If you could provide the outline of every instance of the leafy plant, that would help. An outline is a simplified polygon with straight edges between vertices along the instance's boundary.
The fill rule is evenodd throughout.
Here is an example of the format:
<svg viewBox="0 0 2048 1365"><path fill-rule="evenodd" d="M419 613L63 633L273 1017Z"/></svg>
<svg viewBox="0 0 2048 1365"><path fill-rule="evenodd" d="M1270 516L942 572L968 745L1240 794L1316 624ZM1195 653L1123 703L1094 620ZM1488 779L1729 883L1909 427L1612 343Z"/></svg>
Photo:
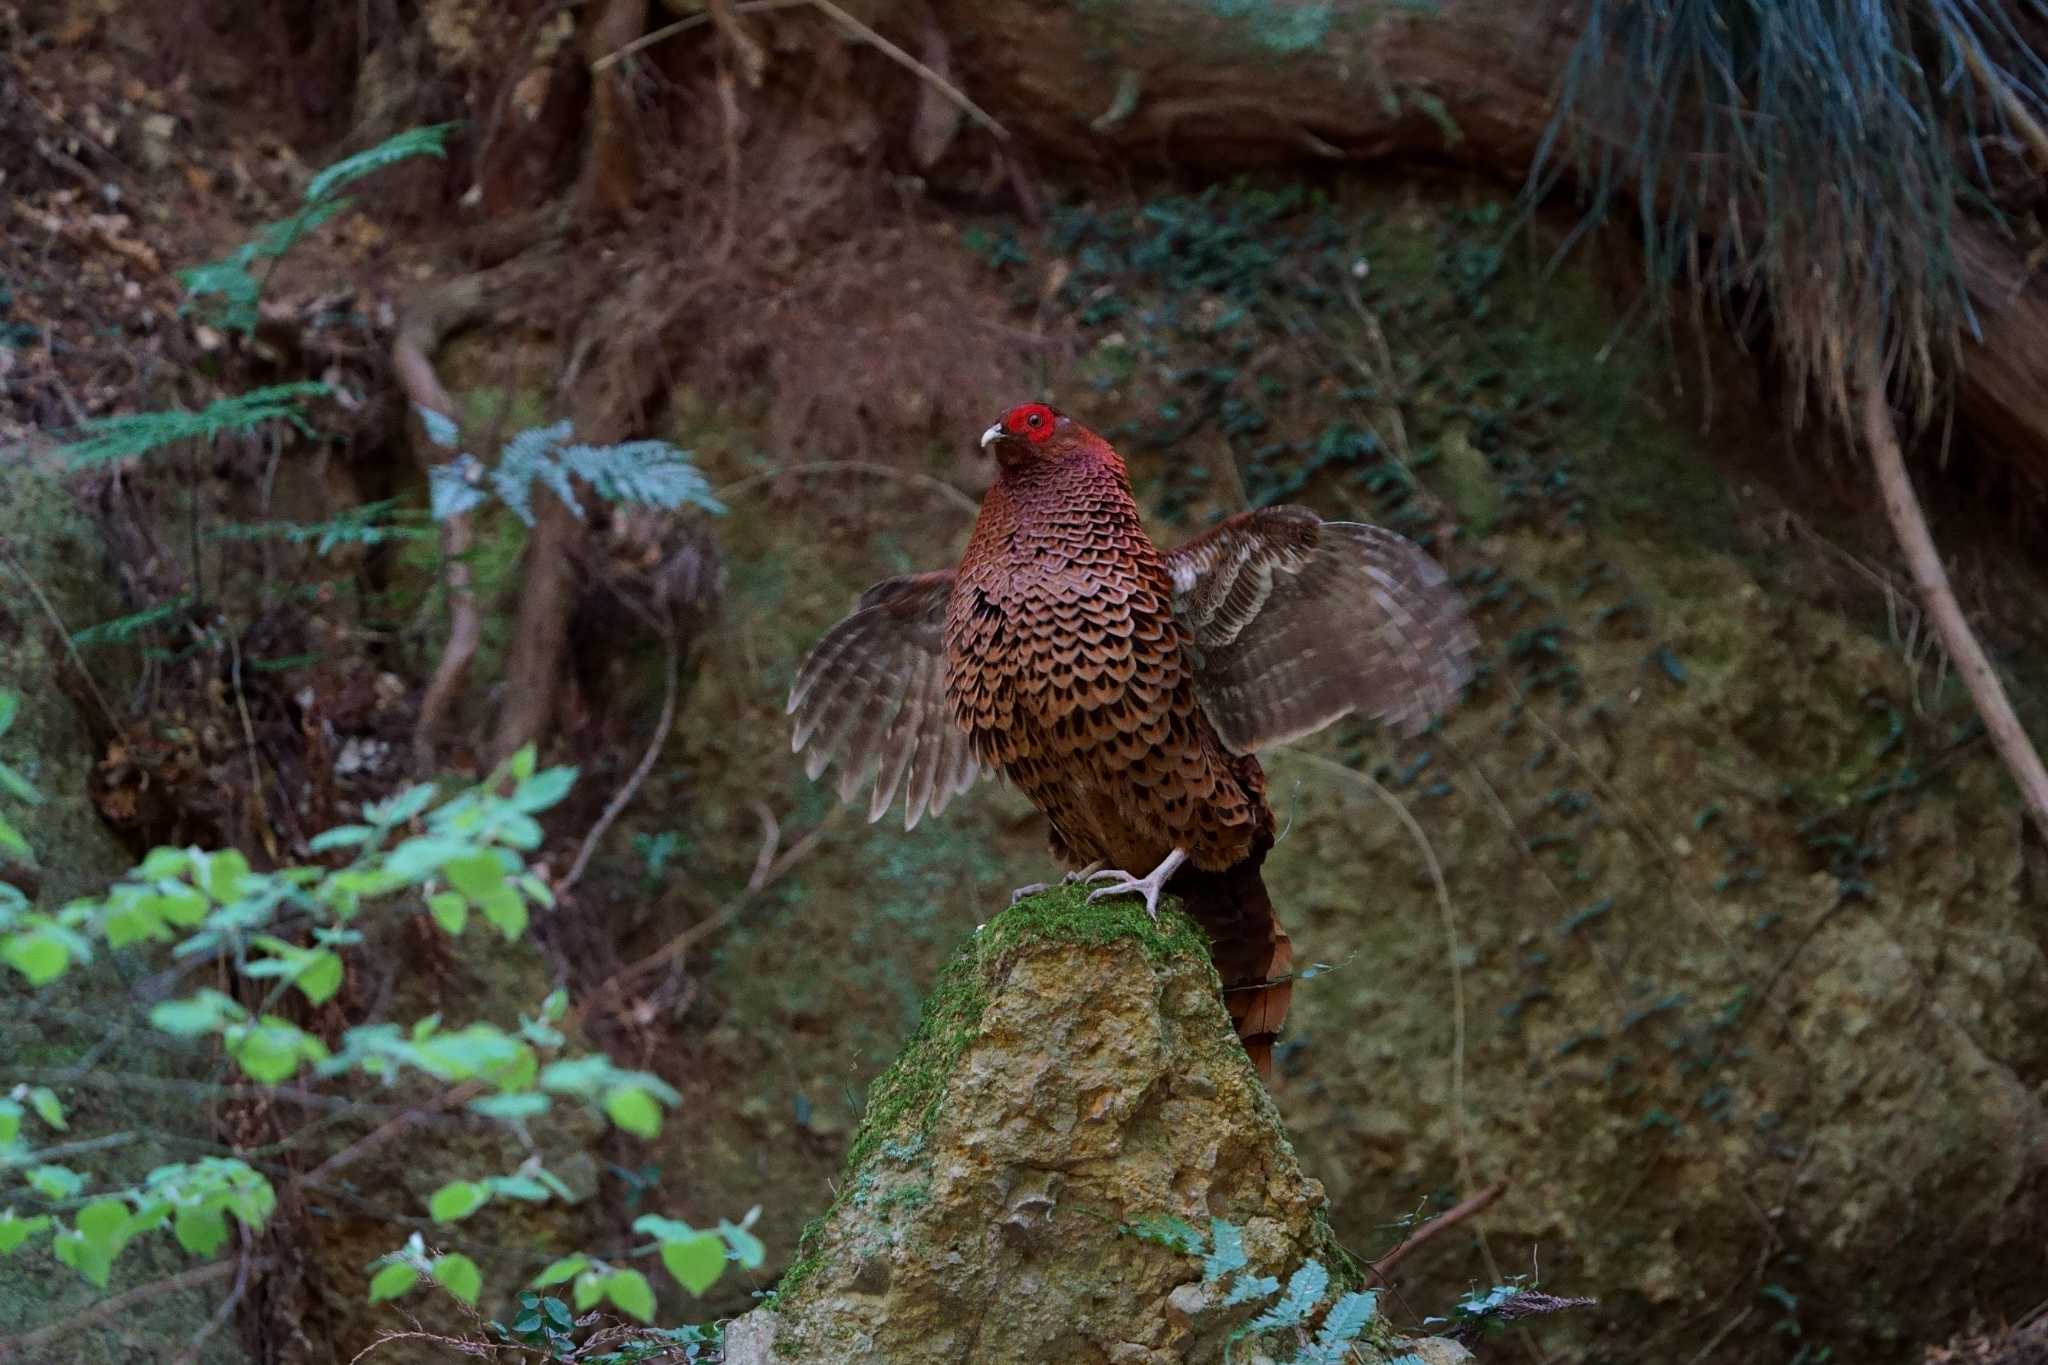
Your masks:
<svg viewBox="0 0 2048 1365"><path fill-rule="evenodd" d="M670 510L692 505L715 515L724 511L688 453L660 440L635 440L601 447L569 442L573 427L567 421L521 431L504 444L495 467L486 467L475 455L463 453L431 470L432 513L440 521L470 512L494 495L524 523L533 525L532 490L536 482L553 491L576 516L583 515L572 484L581 479L603 500ZM421 407L419 411L431 440L451 450L459 443L456 426L443 415Z"/></svg>
<svg viewBox="0 0 2048 1365"><path fill-rule="evenodd" d="M303 414L302 400L330 393L327 384L313 381L298 381L261 388L217 400L196 413L175 409L86 420L80 427L83 437L60 449L75 470L140 456L176 442L207 439L252 431L268 422L283 420L307 435L312 432Z"/></svg>
<svg viewBox="0 0 2048 1365"><path fill-rule="evenodd" d="M1203 1284L1223 1288L1222 1304L1234 1306L1272 1300L1262 1311L1232 1333L1225 1351L1226 1363L1238 1342L1255 1337L1291 1332L1296 1347L1287 1365L1342 1365L1378 1314L1376 1291L1350 1291L1332 1296L1330 1272L1317 1260L1306 1261L1290 1275L1284 1290L1277 1278L1250 1272L1241 1228L1225 1220L1213 1218L1206 1234L1184 1220L1168 1215L1151 1215L1124 1224L1124 1233L1202 1259Z"/></svg>
<svg viewBox="0 0 2048 1365"><path fill-rule="evenodd" d="M272 224L224 258L178 272L188 294L186 310L203 309L209 321L225 330L253 333L258 323L260 298L270 272L259 281L250 268L259 261L270 261L270 270L306 234L351 207L354 201L335 192L377 171L417 156L445 157L446 136L459 125L451 123L406 130L379 144L325 168L307 184L299 211Z"/></svg>
<svg viewBox="0 0 2048 1365"><path fill-rule="evenodd" d="M216 957L246 984L236 994L211 987L158 1003L148 1014L150 1027L179 1039L211 1039L249 1082L264 1087L356 1076L392 1086L408 1076L475 1088L469 1110L518 1129L559 1102L580 1103L636 1137L654 1137L681 1096L658 1077L570 1047L562 1029L570 999L557 989L512 1028L481 1020L449 1027L435 1014L408 1026L376 1021L344 1029L332 1045L286 1015L288 993L316 1006L337 996L372 916L422 915L451 937L465 932L473 914L512 942L527 934L533 912L551 908L554 894L524 861L543 840L536 816L566 796L576 774L569 768L540 769L528 748L483 782L444 800L426 784L363 807L361 821L330 829L311 841L314 853L348 853L344 866L303 865L260 872L238 851L158 848L107 893L41 913L17 889L0 885L0 960L40 988L103 950L125 951L167 944L174 958ZM94 1190L89 1175L38 1157L23 1137L31 1116L55 1131L68 1127L61 1098L50 1088L19 1085L0 1099L0 1172L19 1172L22 1188L1 1193L0 1254L45 1241L57 1259L103 1287L121 1251L138 1237L168 1228L185 1251L210 1256L226 1242L228 1219L259 1230L276 1207L277 1193L266 1175L238 1158L216 1157L159 1168L133 1186ZM635 1223L646 1242L613 1262L582 1252L558 1259L533 1282L536 1289L568 1282L579 1313L603 1301L644 1324L654 1319L654 1291L644 1272L623 1261L654 1260L691 1294L703 1294L734 1264L758 1269L766 1250L750 1230L758 1211L708 1230L652 1214ZM369 1288L372 1302L398 1297L424 1281L473 1306L484 1292L483 1270L461 1252L434 1253L419 1233L378 1262ZM449 1182L427 1200L427 1216L442 1226L466 1220L494 1201L541 1203L571 1194L537 1152L515 1171ZM14 712L13 694L0 694L0 730Z"/></svg>

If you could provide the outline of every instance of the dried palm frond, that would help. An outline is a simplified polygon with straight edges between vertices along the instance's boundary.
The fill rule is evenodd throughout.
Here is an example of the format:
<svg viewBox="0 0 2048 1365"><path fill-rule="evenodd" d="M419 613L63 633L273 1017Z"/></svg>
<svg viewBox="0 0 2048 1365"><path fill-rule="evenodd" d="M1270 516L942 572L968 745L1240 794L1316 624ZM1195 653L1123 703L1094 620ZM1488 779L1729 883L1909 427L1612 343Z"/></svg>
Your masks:
<svg viewBox="0 0 2048 1365"><path fill-rule="evenodd" d="M1954 247L1954 218L1964 200L1989 204L1985 141L2017 132L2036 143L2048 104L2048 66L2034 36L2048 13L2044 0L1589 0L1584 31L1560 79L1558 104L1531 171L1532 200L1574 175L1591 197L1581 232L1625 206L1634 208L1654 269L1723 300L1763 299L1800 392L1817 391L1830 415L1852 425L1856 377L1864 355L1876 354L1895 394L1923 419L1933 412L1974 317Z"/></svg>

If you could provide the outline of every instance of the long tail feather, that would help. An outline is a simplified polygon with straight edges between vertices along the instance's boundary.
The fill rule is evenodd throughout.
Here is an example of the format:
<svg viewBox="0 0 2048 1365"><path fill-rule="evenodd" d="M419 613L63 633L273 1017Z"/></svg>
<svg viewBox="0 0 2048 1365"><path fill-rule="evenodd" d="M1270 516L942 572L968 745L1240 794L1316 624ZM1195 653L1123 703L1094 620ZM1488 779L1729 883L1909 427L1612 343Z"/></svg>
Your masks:
<svg viewBox="0 0 2048 1365"><path fill-rule="evenodd" d="M1260 873L1266 849L1258 846L1250 856L1225 871L1211 872L1186 867L1168 886L1181 899L1187 911L1210 934L1212 956L1222 980L1225 1003L1236 1030L1261 1077L1271 1078L1273 1047L1287 1016L1292 994L1292 942L1278 921Z"/></svg>

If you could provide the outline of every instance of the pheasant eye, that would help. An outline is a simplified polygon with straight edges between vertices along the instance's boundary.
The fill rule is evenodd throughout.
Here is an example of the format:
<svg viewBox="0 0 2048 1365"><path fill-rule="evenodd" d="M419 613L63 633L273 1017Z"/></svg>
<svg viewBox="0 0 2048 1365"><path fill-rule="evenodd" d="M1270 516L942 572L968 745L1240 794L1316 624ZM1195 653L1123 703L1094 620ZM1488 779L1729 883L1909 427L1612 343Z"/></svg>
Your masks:
<svg viewBox="0 0 2048 1365"><path fill-rule="evenodd" d="M1026 421L1029 426L1033 428L1037 428L1042 426L1044 421L1043 414L1035 411L1027 416Z"/></svg>

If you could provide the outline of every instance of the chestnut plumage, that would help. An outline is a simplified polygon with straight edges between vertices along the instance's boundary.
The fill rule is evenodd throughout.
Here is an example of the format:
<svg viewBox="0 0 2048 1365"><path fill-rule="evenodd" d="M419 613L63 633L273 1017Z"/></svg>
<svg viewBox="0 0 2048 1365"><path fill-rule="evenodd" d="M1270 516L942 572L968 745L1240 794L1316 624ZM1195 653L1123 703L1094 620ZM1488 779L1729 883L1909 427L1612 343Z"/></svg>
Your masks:
<svg viewBox="0 0 2048 1365"><path fill-rule="evenodd" d="M1050 819L1052 852L1062 864L1132 870L1093 874L1122 881L1096 894L1138 891L1152 904L1162 883L1209 932L1232 1020L1263 1074L1291 996L1291 950L1259 875L1275 829L1257 753L1357 711L1412 733L1455 702L1477 646L1460 598L1431 557L1395 533L1360 523L1327 522L1303 507L1275 507L1238 515L1165 555L1143 531L1122 460L1105 440L1047 405L1013 407L980 438L1000 466L958 568L877 583L803 660L788 705L810 777L837 761L842 799L867 789L870 820L904 794L906 827L941 809L986 770L1004 774Z"/></svg>

